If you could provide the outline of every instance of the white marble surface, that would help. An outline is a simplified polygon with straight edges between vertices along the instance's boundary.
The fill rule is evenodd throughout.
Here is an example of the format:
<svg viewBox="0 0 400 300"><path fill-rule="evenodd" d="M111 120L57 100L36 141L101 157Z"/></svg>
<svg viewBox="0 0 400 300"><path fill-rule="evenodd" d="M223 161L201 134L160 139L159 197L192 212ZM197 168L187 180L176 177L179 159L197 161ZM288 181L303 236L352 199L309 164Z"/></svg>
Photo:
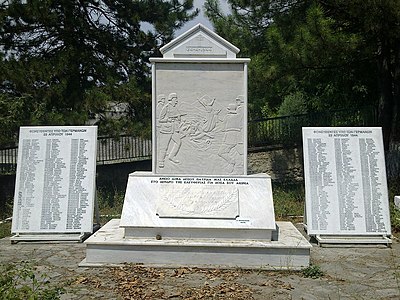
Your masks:
<svg viewBox="0 0 400 300"><path fill-rule="evenodd" d="M239 49L210 30L199 24L172 41L160 49L163 54L163 58L151 58L152 66L152 86L153 108L152 117L153 135L153 172L157 174L220 175L247 175L247 64L250 59L235 59Z"/></svg>
<svg viewBox="0 0 400 300"><path fill-rule="evenodd" d="M308 233L326 235L390 235L391 231L384 152L381 127L317 127L315 128L303 128L303 142L307 221Z"/></svg>
<svg viewBox="0 0 400 300"><path fill-rule="evenodd" d="M212 228L221 230L226 229L275 230L275 218L274 214L271 181L270 177L264 174L260 174L251 176L240 176L234 177L224 176L220 177L212 176L189 177L181 176L162 177L146 172L135 172L129 176L121 220L121 226L125 228L162 228L166 229L170 228L177 229L210 229ZM223 191L225 187L228 190L237 189L239 200L239 217L234 219L214 218L189 218L186 213L182 217L166 218L160 218L157 214L157 203L160 196L160 188L166 186L173 190L175 185L180 188L182 186L190 187L192 186L198 189L202 186L208 189L213 188ZM207 204L211 206L215 204L214 200L210 197L211 203Z"/></svg>
<svg viewBox="0 0 400 300"><path fill-rule="evenodd" d="M153 75L155 79L155 93L153 105L155 118L153 125L155 144L153 155L155 166L155 173L159 174L234 175L241 175L246 174L247 133L246 129L247 103L245 85L245 72L243 64L215 64L204 62L202 63L157 63Z"/></svg>
<svg viewBox="0 0 400 300"><path fill-rule="evenodd" d="M93 216L93 208L95 192L97 126L40 126L36 127L20 127L20 134L14 205L12 227L12 232L24 234L31 233L75 233L92 232Z"/></svg>
<svg viewBox="0 0 400 300"><path fill-rule="evenodd" d="M227 240L205 239L167 239L157 240L153 238L140 239L136 238L129 239L124 237L124 232L119 219L113 219L88 239L85 243L87 247L86 259L82 261L81 266L100 266L127 263L139 263L147 265L166 267L183 266L210 267L235 268L235 267L265 269L300 269L308 266L310 261L310 250L312 246L290 222L276 222L280 229L280 237L278 241L251 240L235 239Z"/></svg>
<svg viewBox="0 0 400 300"><path fill-rule="evenodd" d="M208 57L236 58L236 55L239 51L239 49L201 24L196 25L176 38L161 48L160 50L164 58L194 57L210 58Z"/></svg>
<svg viewBox="0 0 400 300"><path fill-rule="evenodd" d="M395 196L394 199L394 203L397 208L400 209L400 196Z"/></svg>
<svg viewBox="0 0 400 300"><path fill-rule="evenodd" d="M237 188L229 186L223 186L223 188L213 185L196 186L196 185L167 184L160 186L156 206L156 213L159 217L194 218L232 219L236 219L239 215L239 192Z"/></svg>

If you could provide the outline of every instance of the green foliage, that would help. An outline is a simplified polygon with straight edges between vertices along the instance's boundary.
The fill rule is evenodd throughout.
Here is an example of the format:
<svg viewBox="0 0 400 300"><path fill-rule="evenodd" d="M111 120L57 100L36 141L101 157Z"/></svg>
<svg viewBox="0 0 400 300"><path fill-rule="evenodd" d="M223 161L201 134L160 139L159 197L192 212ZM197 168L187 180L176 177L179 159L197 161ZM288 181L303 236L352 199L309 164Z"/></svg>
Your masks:
<svg viewBox="0 0 400 300"><path fill-rule="evenodd" d="M208 16L215 26L216 31L242 49L243 55L253 58L249 66L249 105L250 118L269 117L276 115L279 110L280 116L285 111L294 113L307 111L312 112L375 104L379 94L379 85L376 79L378 71L375 61L376 50L366 46L364 33L351 30L350 20L346 25L327 9L326 1L268 1L254 0L250 1L236 0L228 0L233 12L225 17L214 0L208 0L205 7ZM289 102L301 101L299 109L295 109L296 104L290 105ZM346 12L337 8L337 14ZM306 105L302 101L302 97Z"/></svg>
<svg viewBox="0 0 400 300"><path fill-rule="evenodd" d="M398 234L400 231L400 209L396 207L393 203L390 203L390 214L392 231L394 234Z"/></svg>
<svg viewBox="0 0 400 300"><path fill-rule="evenodd" d="M91 112L99 117L100 128L99 133L101 135L114 135L118 136L121 132L149 138L151 137L151 94L140 89L137 82L132 80L122 85L118 85L106 86L88 91L88 97L94 102L99 102L98 106L92 107ZM116 106L120 104L124 106L127 105L126 115L119 118L117 118L107 112L110 108L110 104ZM106 107L106 109L97 109L94 107ZM135 123L131 121L135 119Z"/></svg>
<svg viewBox="0 0 400 300"><path fill-rule="evenodd" d="M3 139L10 139L15 134L15 128L22 125L51 125L84 124L90 116L97 113L104 114L109 101L128 103L129 122L146 123L151 113L148 96L151 89L149 74L149 56L159 56L158 48L173 38L173 32L199 13L193 9L193 0L115 1L104 0L100 1L56 0L45 1L39 0L11 0L0 3L0 87L1 97L0 104L2 113L9 111L7 116L0 115L0 122L7 134ZM24 113L18 117L17 110ZM102 120L101 125L108 122ZM119 125L125 128L127 124Z"/></svg>
<svg viewBox="0 0 400 300"><path fill-rule="evenodd" d="M25 262L17 264L12 264L4 266L0 266L0 298L5 300L24 299L37 300L35 299L48 300L60 299L60 295L63 293L63 289L58 286L54 286L50 284L46 275L37 275L32 265Z"/></svg>
<svg viewBox="0 0 400 300"><path fill-rule="evenodd" d="M295 217L302 216L304 212L305 198L305 193L303 183L302 181L294 182L280 182L274 183L273 188L273 194L274 204L275 216L277 220L288 220L288 217Z"/></svg>
<svg viewBox="0 0 400 300"><path fill-rule="evenodd" d="M396 178L389 181L388 184L389 194L390 214L392 230L393 233L397 233L397 235L400 231L400 211L394 204L394 196L396 196L400 195L400 178Z"/></svg>
<svg viewBox="0 0 400 300"><path fill-rule="evenodd" d="M109 187L98 190L97 194L97 198L98 202L100 215L104 216L100 220L100 224L104 224L110 220L114 218L120 218L124 201L124 197L125 191L119 190Z"/></svg>
<svg viewBox="0 0 400 300"><path fill-rule="evenodd" d="M9 197L11 198L3 199L0 205L0 220L3 220L11 216L12 215L13 207L13 198Z"/></svg>
<svg viewBox="0 0 400 300"><path fill-rule="evenodd" d="M0 226L0 239L6 237L7 237L11 235L11 222L4 222L6 223L1 223Z"/></svg>
<svg viewBox="0 0 400 300"><path fill-rule="evenodd" d="M16 138L16 134L20 125L25 123L29 119L29 115L28 111L23 109L29 105L29 97L25 96L19 97L6 97L8 96L0 93L0 145L4 145L13 144Z"/></svg>
<svg viewBox="0 0 400 300"><path fill-rule="evenodd" d="M284 99L278 110L278 115L281 116L285 116L301 114L307 113L307 98L302 92L298 91L284 97Z"/></svg>
<svg viewBox="0 0 400 300"><path fill-rule="evenodd" d="M320 278L324 276L324 272L321 270L320 266L316 265L311 265L303 270L302 269L302 273L304 277L309 278L315 279Z"/></svg>

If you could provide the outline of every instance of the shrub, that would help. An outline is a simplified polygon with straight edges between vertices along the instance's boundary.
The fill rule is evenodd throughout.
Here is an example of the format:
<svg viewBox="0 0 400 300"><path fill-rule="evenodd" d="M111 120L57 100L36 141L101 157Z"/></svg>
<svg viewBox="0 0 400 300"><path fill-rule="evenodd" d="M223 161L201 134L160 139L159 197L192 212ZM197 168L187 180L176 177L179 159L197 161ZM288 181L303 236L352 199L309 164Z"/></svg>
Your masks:
<svg viewBox="0 0 400 300"><path fill-rule="evenodd" d="M58 286L50 285L47 275L43 274L38 276L34 271L34 267L30 264L26 262L22 262L17 264L11 264L0 267L0 299L6 300L17 299L28 299L32 300L41 299L41 300L60 299L60 295L63 293L63 289Z"/></svg>

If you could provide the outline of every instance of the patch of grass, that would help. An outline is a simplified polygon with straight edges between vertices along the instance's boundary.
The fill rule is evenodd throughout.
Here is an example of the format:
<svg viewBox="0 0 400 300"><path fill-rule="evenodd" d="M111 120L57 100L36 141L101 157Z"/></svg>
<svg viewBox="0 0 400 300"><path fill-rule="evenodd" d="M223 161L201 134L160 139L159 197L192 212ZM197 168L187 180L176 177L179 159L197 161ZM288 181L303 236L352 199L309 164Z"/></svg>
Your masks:
<svg viewBox="0 0 400 300"><path fill-rule="evenodd" d="M38 275L36 274L33 266L25 261L17 264L11 264L4 266L0 266L0 299L8 300L15 299L30 299L34 300L39 299L47 300L54 299L60 299L60 295L64 292L61 287L50 284L49 279L46 274Z"/></svg>
<svg viewBox="0 0 400 300"><path fill-rule="evenodd" d="M316 279L324 276L324 272L321 270L320 266L316 265L310 265L310 266L303 270L302 271L303 276L307 278L309 278Z"/></svg>
<svg viewBox="0 0 400 300"><path fill-rule="evenodd" d="M302 181L298 182L282 182L273 184L273 196L274 202L275 216L277 220L288 220L292 221L293 217L302 216L304 212L305 194L304 186Z"/></svg>
<svg viewBox="0 0 400 300"><path fill-rule="evenodd" d="M99 208L100 215L104 215L100 219L100 223L103 224L114 218L119 218L121 214L124 200L124 195L125 191L113 190L108 190L102 189L97 192L97 197Z"/></svg>
<svg viewBox="0 0 400 300"><path fill-rule="evenodd" d="M400 211L394 204L394 196L400 196L400 178L395 179L389 180L388 185L389 196L390 212L391 224L392 228L392 232L395 233L399 234L400 232Z"/></svg>
<svg viewBox="0 0 400 300"><path fill-rule="evenodd" d="M2 238L6 237L11 236L11 222L6 222L1 224L0 225L0 238Z"/></svg>
<svg viewBox="0 0 400 300"><path fill-rule="evenodd" d="M390 202L390 216L391 220L392 232L395 233L399 234L400 232L400 209L395 206L394 203Z"/></svg>
<svg viewBox="0 0 400 300"><path fill-rule="evenodd" d="M3 199L4 203L1 203L0 208L0 220L3 220L11 216L12 216L13 206L13 198L8 198L4 200Z"/></svg>

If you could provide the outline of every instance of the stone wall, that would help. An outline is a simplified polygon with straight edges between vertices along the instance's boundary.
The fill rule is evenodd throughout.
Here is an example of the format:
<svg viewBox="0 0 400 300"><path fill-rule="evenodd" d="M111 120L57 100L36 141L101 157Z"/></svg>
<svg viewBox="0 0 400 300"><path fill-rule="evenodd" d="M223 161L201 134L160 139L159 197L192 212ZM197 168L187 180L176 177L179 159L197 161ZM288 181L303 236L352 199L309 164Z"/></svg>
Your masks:
<svg viewBox="0 0 400 300"><path fill-rule="evenodd" d="M265 151L250 152L248 155L248 174L263 173L269 174L273 180L280 181L303 180L303 157L302 148L281 148L279 149L273 149Z"/></svg>

